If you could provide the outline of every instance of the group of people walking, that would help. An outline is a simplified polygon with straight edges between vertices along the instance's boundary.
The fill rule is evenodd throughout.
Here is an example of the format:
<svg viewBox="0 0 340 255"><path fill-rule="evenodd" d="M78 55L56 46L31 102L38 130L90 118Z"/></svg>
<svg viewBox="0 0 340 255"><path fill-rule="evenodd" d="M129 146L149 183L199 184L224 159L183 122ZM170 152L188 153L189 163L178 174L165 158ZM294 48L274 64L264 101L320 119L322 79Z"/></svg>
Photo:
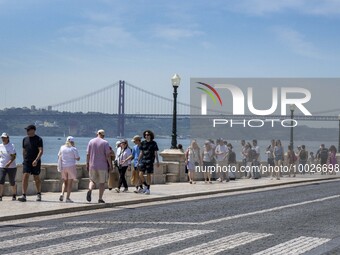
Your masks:
<svg viewBox="0 0 340 255"><path fill-rule="evenodd" d="M186 170L190 184L195 184L195 177L196 167L202 167L199 169L204 169L204 181L211 184L213 178L220 182L227 181L234 177L228 176L233 173L226 171L211 171L211 169L222 169L228 166L236 165L236 155L233 149L233 145L229 143L221 138L216 140L216 145L212 139L204 141L203 151L201 151L199 146L196 140L193 140L190 145L185 152L185 158ZM218 173L218 178L213 175Z"/></svg>
<svg viewBox="0 0 340 255"><path fill-rule="evenodd" d="M154 162L159 166L158 151L158 144L154 141L155 135L151 130L144 131L141 138L138 134L131 139L134 145L131 149L128 142L125 138L117 142L114 151L105 138L105 130L99 129L96 137L90 140L87 146L86 165L89 175L89 185L86 200L91 203L93 189L98 188L99 192L98 203L105 203L103 197L106 181L110 190L114 189L117 193L129 191L125 173L131 169L131 183L135 188L134 193L150 194L151 177L154 171ZM233 150L233 145L220 137L216 142L210 139L205 141L202 151L196 140L192 140L190 146L184 151L181 145L177 146L184 152L186 171L190 185L195 183L195 173L198 167L209 170L204 171L204 181L211 184L213 180L221 182L236 178L235 171L221 171L231 166L237 166L236 154ZM289 166L288 176L295 176L297 171L302 174L306 173L306 164L318 164L322 166L327 166L327 171L322 171L323 174L332 174L339 168L336 157L337 150L334 145L327 148L322 143L316 154L308 152L305 145L298 146L296 152L289 144L287 153L284 152L284 148L280 140L273 139L265 151L267 158L267 165L279 170L270 172L271 177L279 180L282 175L279 167L284 165ZM41 201L41 182L40 178L41 160L43 153L43 139L36 134L36 128L33 124L26 127L27 136L23 138L22 144L23 154L22 194L17 201L26 202L29 176L33 176L37 194L36 201ZM80 160L74 137L69 136L58 152L58 171L60 171L63 182L59 200L71 203L71 195L73 180L77 179L76 162ZM11 188L13 201L17 200L17 188L15 182L17 170L16 163L16 151L7 133L2 133L1 137L2 141L0 145L0 201L2 201L5 179L7 174ZM244 171L244 177L256 179L260 177L259 165L260 159L260 150L256 138L250 142L241 139L241 166L248 167L252 171ZM115 188L112 181L114 170L118 171L119 177L118 184ZM213 168L220 171L210 171Z"/></svg>
<svg viewBox="0 0 340 255"><path fill-rule="evenodd" d="M128 188L125 176L128 168L132 168L133 183L136 188L135 193L139 193L150 194L151 176L153 174L155 161L159 167L158 150L158 146L154 139L154 133L150 130L143 131L143 142L141 137L137 135L132 140L135 144L133 148L130 148L126 139L120 140L116 146L116 152L110 147L109 143L105 138L105 131L100 128L97 132L96 137L90 140L87 146L86 165L89 175L89 187L86 196L86 201L91 202L93 189L98 188L99 194L98 203L105 203L103 196L105 189L105 185L113 171L117 169L119 173L119 181L115 191L119 193L121 190L121 186L124 186L123 192L127 192ZM17 172L16 161L16 151L7 133L2 133L1 137L2 141L0 145L0 201L2 201L5 179L8 174L8 177L12 192L12 201L18 200L23 203L27 201L26 195L28 186L29 176L33 175L35 185L37 194L36 201L42 201L40 171L41 173L41 160L43 153L43 140L40 136L36 135L36 125L30 125L26 127L27 136L22 140L23 158L22 195L17 199L17 189L15 181ZM79 152L75 146L75 137L68 136L64 145L61 146L58 155L58 165L57 169L61 174L62 182L62 190L58 200L73 203L70 196L72 190L73 180L77 179L77 175L76 162L80 160ZM67 197L64 199L65 192ZM146 173L146 179L143 177Z"/></svg>
<svg viewBox="0 0 340 255"><path fill-rule="evenodd" d="M230 180L235 178L235 171L230 171L230 167L236 165L236 154L233 150L233 145L221 137L215 141L211 139L205 141L202 150L200 148L196 140L192 140L190 146L184 151L185 155L186 172L188 175L188 180L190 184L195 184L195 172L197 172L197 166L199 170L204 169L204 178L206 183L212 183L211 180L215 180L221 182ZM295 177L297 172L303 174L307 173L306 164L317 164L321 167L329 167L327 171L320 172L324 174L336 173L330 169L336 169L337 164L336 155L337 151L334 145L330 146L328 150L323 143L315 154L312 152L308 152L305 145L298 146L296 152L290 144L286 154L281 141L273 139L268 147L266 147L265 153L267 156L267 168L271 178L279 180L282 175L282 166L288 166L288 177ZM246 140L241 140L241 149L240 154L241 158L240 166L247 170L242 171L245 178L259 179L261 175L260 162L260 148L256 139L249 142L244 141ZM229 171L221 171L221 169L229 169Z"/></svg>
<svg viewBox="0 0 340 255"><path fill-rule="evenodd" d="M37 193L36 201L41 201L41 181L39 176L41 168L41 158L43 154L43 142L42 138L35 134L37 128L33 125L30 125L25 128L28 135L23 139L22 143L23 155L23 164L22 187L22 196L18 200L22 202L26 202L26 195L28 187L29 176L33 175ZM0 144L0 201L2 201L3 192L5 180L6 175L8 175L9 181L11 187L12 193L12 199L14 202L17 198L17 189L15 181L17 171L16 162L16 152L14 144L10 143L10 136L6 133L2 133L1 137L2 141L2 144Z"/></svg>
<svg viewBox="0 0 340 255"><path fill-rule="evenodd" d="M134 136L133 141L135 144L131 150L127 140L123 139L116 143L116 151L114 151L105 138L105 131L101 129L97 131L97 136L89 141L87 148L86 166L89 173L89 187L85 198L88 202L92 201L92 190L98 187L99 191L98 203L105 203L103 196L107 180L109 189L113 189L111 180L114 169L117 169L119 176L118 186L114 190L118 193L128 191L128 185L126 179L126 171L131 169L133 178L132 184L136 187L135 193L139 193L150 194L151 176L153 174L155 161L159 167L158 150L158 146L154 139L154 134L150 129L143 132L144 141L139 135ZM74 179L73 174L63 174L64 183L63 188L68 184L66 202L71 202L69 195L72 187L70 179ZM66 156L75 160L79 160L79 156L75 149L68 150ZM62 148L59 153L59 158L63 163L64 154ZM61 202L63 199L64 188L60 197ZM73 161L72 171L75 170L75 161ZM72 136L67 139L73 139ZM143 177L146 173L146 179Z"/></svg>

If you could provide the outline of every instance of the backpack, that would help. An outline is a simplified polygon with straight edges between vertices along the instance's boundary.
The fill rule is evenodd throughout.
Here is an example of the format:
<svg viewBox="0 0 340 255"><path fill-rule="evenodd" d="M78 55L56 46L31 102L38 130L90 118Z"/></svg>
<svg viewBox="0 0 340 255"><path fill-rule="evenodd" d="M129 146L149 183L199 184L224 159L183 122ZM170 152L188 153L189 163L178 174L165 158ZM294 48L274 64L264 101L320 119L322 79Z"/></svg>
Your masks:
<svg viewBox="0 0 340 255"><path fill-rule="evenodd" d="M300 159L303 160L307 160L307 152L304 150L300 152Z"/></svg>
<svg viewBox="0 0 340 255"><path fill-rule="evenodd" d="M234 163L236 163L236 155L234 151L233 151L229 153L228 156L228 162L229 164Z"/></svg>
<svg viewBox="0 0 340 255"><path fill-rule="evenodd" d="M252 160L256 160L257 158L257 154L256 150L252 149L250 149L249 154L249 158Z"/></svg>
<svg viewBox="0 0 340 255"><path fill-rule="evenodd" d="M321 150L320 154L320 158L324 160L327 160L328 156L328 149L325 148Z"/></svg>

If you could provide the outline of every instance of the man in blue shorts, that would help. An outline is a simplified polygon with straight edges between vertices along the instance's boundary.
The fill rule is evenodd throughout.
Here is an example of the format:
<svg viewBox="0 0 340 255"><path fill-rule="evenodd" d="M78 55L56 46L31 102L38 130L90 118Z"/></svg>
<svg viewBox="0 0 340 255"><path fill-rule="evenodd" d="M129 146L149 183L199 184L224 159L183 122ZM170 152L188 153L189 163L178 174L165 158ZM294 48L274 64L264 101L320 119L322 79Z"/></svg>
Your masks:
<svg viewBox="0 0 340 255"><path fill-rule="evenodd" d="M37 128L33 125L30 125L25 128L27 132L27 136L23 140L22 146L23 150L23 166L22 189L22 196L17 200L21 202L26 202L26 195L28 184L30 174L32 174L34 178L35 183L37 192L37 196L36 201L41 201L41 181L39 176L41 169L41 158L43 154L43 142L42 138L35 134Z"/></svg>
<svg viewBox="0 0 340 255"><path fill-rule="evenodd" d="M142 141L139 147L140 153L138 160L140 169L140 173L139 174L140 180L144 185L143 193L149 195L150 193L151 175L153 174L154 168L154 163L156 159L157 168L158 166L159 168L158 149L159 151L158 146L156 142L154 140L154 134L151 130L147 130L143 132L143 136L146 140ZM147 175L147 181L145 181L144 176L145 172Z"/></svg>

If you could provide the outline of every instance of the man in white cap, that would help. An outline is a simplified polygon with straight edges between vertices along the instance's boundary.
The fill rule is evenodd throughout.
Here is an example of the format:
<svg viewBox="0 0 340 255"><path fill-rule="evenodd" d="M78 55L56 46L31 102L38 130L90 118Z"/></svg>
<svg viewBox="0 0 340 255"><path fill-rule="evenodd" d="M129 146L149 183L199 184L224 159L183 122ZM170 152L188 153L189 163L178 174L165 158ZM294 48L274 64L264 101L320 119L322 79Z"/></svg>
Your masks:
<svg viewBox="0 0 340 255"><path fill-rule="evenodd" d="M141 182L140 183L139 172L140 169L138 159L140 152L139 146L141 145L141 138L139 135L135 135L131 141L135 143L135 144L132 150L132 154L133 155L129 156L128 160L132 160L133 158L133 162L131 165L133 166L131 176L131 184L136 186L136 190L133 192L138 193L142 192L143 188L143 186Z"/></svg>
<svg viewBox="0 0 340 255"><path fill-rule="evenodd" d="M101 129L97 133L97 137L90 140L87 149L87 169L89 172L89 176L90 180L89 187L86 198L88 202L91 202L91 198L92 192L96 185L98 185L99 191L99 196L98 203L105 203L103 196L105 188L105 183L107 179L108 174L108 170L112 172L112 168L111 153L109 144L105 139L104 141L105 131Z"/></svg>

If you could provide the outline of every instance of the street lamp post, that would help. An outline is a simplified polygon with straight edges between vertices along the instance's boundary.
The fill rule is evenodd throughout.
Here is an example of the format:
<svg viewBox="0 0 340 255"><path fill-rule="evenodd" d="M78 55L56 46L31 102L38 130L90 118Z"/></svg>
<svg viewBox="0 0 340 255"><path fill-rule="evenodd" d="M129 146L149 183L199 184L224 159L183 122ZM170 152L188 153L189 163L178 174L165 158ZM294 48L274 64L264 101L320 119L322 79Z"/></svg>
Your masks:
<svg viewBox="0 0 340 255"><path fill-rule="evenodd" d="M293 132L294 126L293 128L294 122L294 114L295 106L293 103L291 106L290 104L291 118L291 123L290 138L290 145L292 149L293 151L294 149L294 141Z"/></svg>
<svg viewBox="0 0 340 255"><path fill-rule="evenodd" d="M181 80L180 76L177 74L175 74L171 79L172 85L174 89L173 96L174 100L173 107L173 117L172 134L171 149L177 149L177 89L180 84L180 80Z"/></svg>
<svg viewBox="0 0 340 255"><path fill-rule="evenodd" d="M339 123L339 132L338 145L338 153L340 153L340 113L338 117Z"/></svg>

